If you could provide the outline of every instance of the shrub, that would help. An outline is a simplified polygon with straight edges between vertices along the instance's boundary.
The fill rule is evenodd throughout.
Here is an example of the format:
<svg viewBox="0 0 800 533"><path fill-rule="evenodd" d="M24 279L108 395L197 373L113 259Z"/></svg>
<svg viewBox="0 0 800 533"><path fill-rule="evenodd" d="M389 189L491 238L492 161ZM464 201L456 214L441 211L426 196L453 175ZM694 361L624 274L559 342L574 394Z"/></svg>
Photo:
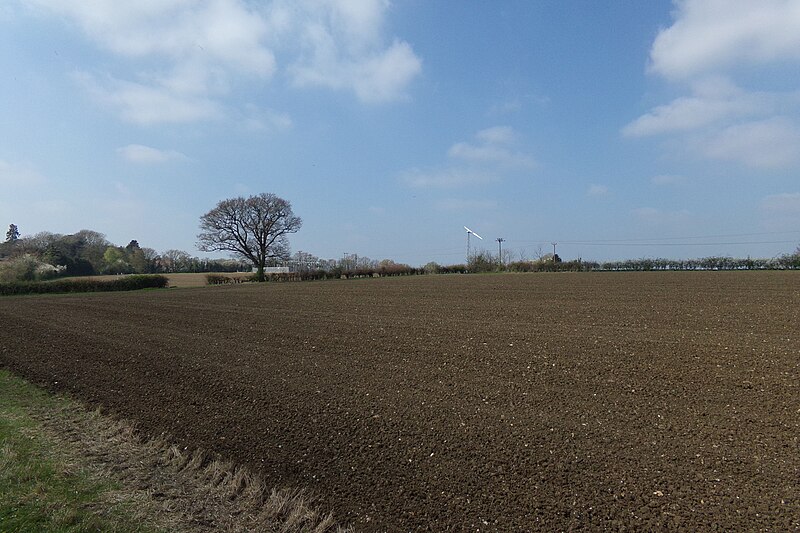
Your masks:
<svg viewBox="0 0 800 533"><path fill-rule="evenodd" d="M208 285L213 285L228 284L232 282L231 278L227 276L218 274L206 274L206 280Z"/></svg>
<svg viewBox="0 0 800 533"><path fill-rule="evenodd" d="M469 272L475 273L484 272L490 272L499 270L499 266L496 260L487 252L478 252L469 257L468 266Z"/></svg>
<svg viewBox="0 0 800 533"><path fill-rule="evenodd" d="M29 254L25 254L15 258L3 261L0 265L0 282L33 281L49 279L54 278L64 271L64 267L60 266L56 266L43 262L33 255Z"/></svg>

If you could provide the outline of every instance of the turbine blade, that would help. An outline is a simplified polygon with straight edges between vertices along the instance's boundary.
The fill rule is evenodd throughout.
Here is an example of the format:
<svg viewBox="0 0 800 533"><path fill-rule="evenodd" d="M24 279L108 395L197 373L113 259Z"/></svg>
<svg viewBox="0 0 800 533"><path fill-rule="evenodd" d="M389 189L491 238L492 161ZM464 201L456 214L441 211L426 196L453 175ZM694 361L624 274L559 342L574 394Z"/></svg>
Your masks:
<svg viewBox="0 0 800 533"><path fill-rule="evenodd" d="M471 233L476 236L478 238L482 240L484 239L481 236L474 232Z"/></svg>

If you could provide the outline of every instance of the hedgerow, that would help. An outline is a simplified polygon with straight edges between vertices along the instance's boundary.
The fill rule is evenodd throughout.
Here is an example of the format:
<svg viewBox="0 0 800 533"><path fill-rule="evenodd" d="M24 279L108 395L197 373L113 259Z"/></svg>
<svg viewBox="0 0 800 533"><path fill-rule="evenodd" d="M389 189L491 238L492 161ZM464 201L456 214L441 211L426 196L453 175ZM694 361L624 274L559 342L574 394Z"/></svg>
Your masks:
<svg viewBox="0 0 800 533"><path fill-rule="evenodd" d="M0 295L40 294L121 291L126 291L150 288L164 288L168 286L168 277L160 275L131 275L112 280L81 279L65 280L0 283Z"/></svg>

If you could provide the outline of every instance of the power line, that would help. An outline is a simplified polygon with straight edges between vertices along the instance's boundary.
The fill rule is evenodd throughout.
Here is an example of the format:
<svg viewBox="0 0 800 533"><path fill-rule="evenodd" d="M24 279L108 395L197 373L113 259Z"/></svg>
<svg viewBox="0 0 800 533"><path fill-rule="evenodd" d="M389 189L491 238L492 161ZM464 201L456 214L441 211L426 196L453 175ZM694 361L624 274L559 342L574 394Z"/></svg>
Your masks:
<svg viewBox="0 0 800 533"><path fill-rule="evenodd" d="M638 242L655 242L679 240L688 240L705 239L724 238L747 237L767 235L785 235L800 234L800 231L774 231L772 232L740 233L741 234L725 234L694 236L670 237L632 238L630 239L610 239L576 240L572 241L564 240L557 241L566 244L588 244L592 243L607 244L632 244ZM547 241L515 241L521 244L547 244ZM764 244L781 243L786 241L765 241ZM701 244L728 244L726 243L698 243ZM754 244L749 242L747 244Z"/></svg>
<svg viewBox="0 0 800 533"><path fill-rule="evenodd" d="M797 240L782 240L780 241L750 241L728 242L686 242L676 243L654 242L635 242L613 241L560 241L560 244L587 245L588 246L707 246L730 245L745 245L768 244L780 244L795 243Z"/></svg>

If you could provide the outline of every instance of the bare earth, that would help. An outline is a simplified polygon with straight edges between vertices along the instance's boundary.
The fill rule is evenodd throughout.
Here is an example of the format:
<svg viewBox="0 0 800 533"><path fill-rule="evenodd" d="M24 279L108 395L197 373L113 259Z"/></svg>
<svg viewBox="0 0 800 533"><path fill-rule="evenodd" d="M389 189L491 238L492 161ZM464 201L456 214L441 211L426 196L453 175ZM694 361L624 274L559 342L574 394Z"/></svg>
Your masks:
<svg viewBox="0 0 800 533"><path fill-rule="evenodd" d="M165 432L187 445L218 453L258 472L272 486L314 488L339 519L363 530L533 530L580 529L793 530L800 526L800 272L678 273L431 276L411 278L228 286L211 289L0 298L0 364L46 386L104 406L155 436Z"/></svg>

